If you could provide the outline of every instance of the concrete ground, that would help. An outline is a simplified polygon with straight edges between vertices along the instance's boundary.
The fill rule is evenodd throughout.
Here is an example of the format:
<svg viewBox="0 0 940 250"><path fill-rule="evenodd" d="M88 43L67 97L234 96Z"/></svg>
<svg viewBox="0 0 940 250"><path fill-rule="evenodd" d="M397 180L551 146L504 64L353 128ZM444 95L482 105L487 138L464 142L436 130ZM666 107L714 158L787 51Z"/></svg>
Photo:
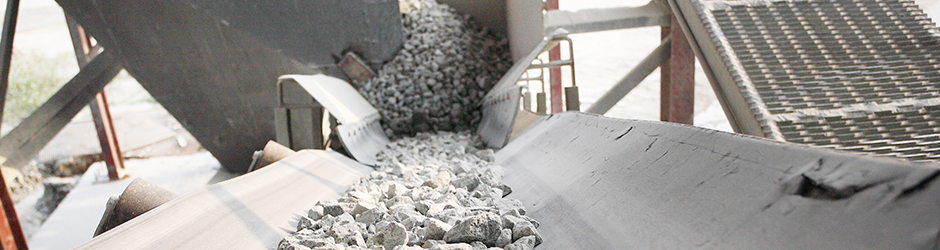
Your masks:
<svg viewBox="0 0 940 250"><path fill-rule="evenodd" d="M126 164L134 177L142 177L174 192L182 194L206 185L220 167L208 153L199 150L198 143L129 76L123 74L106 88L119 140L127 156L150 159L128 160ZM131 178L116 182L102 181L102 164L98 163L81 177L79 184L41 227L34 213L28 210L30 200L34 203L39 195L33 194L18 206L23 221L31 237L29 242L32 249L55 249L70 248L89 239L102 213L107 197L119 195ZM660 43L660 29L656 27L572 35L577 65L576 75L581 94L582 110L586 109ZM19 24L17 28L14 53L36 53L60 60L75 60L61 10L52 0L21 1ZM92 154L100 151L90 116L86 108L39 154L38 160L42 161L70 155ZM659 73L658 69L605 115L614 117L650 120L659 120ZM730 127L707 81L699 68L696 74L695 107L695 125L715 129L730 131ZM644 5L648 0L561 0L560 9L575 11L581 9ZM53 71L69 80L78 70L76 65L71 63ZM917 0L932 15L940 13L940 5L935 4L936 0ZM4 126L3 131L9 130L11 126Z"/></svg>

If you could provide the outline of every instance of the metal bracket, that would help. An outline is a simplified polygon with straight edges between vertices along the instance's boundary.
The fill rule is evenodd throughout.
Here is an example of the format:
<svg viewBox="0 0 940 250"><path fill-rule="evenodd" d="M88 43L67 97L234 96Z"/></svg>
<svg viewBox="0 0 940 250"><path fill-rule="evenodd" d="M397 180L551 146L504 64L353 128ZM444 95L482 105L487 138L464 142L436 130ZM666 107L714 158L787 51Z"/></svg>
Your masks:
<svg viewBox="0 0 940 250"><path fill-rule="evenodd" d="M369 104L350 84L340 79L323 75L284 75L279 78L279 85L297 85L332 115L336 118L339 124L336 128L340 138L346 150L358 161L367 165L376 165L376 153L384 149L389 140L383 131L379 123L381 117L376 109ZM322 130L314 132L322 135Z"/></svg>

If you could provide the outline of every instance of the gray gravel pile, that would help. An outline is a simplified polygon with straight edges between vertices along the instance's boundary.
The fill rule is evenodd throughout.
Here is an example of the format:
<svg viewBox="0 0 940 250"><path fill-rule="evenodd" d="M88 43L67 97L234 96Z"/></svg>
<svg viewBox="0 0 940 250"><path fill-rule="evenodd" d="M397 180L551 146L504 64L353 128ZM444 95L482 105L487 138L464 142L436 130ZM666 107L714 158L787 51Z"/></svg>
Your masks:
<svg viewBox="0 0 940 250"><path fill-rule="evenodd" d="M403 15L404 45L396 56L382 67L374 78L360 85L359 92L380 112L386 135L395 138L405 135L414 136L417 132L438 131L464 131L474 128L481 118L480 108L483 97L512 65L507 38L496 36L472 22L469 17L459 15L447 5L437 3L432 0L421 0L420 8Z"/></svg>
<svg viewBox="0 0 940 250"><path fill-rule="evenodd" d="M379 154L380 168L349 189L344 197L331 201L321 201L298 220L296 233L283 239L278 246L279 250L330 249L383 249L387 250L426 249L532 249L543 241L537 230L539 223L525 215L525 209L519 200L505 198L512 190L500 182L505 169L493 163L493 150L477 150L479 140L468 134L443 132L437 134L420 133L415 137L404 138L391 143L386 150Z"/></svg>

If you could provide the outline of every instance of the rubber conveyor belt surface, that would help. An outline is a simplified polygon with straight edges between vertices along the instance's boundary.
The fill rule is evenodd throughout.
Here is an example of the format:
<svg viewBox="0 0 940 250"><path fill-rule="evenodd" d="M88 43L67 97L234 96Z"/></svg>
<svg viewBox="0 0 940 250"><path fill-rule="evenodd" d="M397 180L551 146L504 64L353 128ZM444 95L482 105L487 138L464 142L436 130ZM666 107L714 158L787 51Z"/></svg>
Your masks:
<svg viewBox="0 0 940 250"><path fill-rule="evenodd" d="M373 170L333 151L322 151L304 150L263 168L250 173L177 198L94 238L75 249L275 249L280 239L294 232L300 216L319 201L339 198L355 182Z"/></svg>
<svg viewBox="0 0 940 250"><path fill-rule="evenodd" d="M541 222L539 230L545 240L540 249L683 249L698 248L743 249L783 248L798 249L884 249L937 248L940 237L940 190L937 165L919 164L860 156L671 123L614 119L580 113L564 113L551 116L512 141L497 153L497 162L508 169L503 181L515 189L509 197L521 200L528 209L527 215Z"/></svg>

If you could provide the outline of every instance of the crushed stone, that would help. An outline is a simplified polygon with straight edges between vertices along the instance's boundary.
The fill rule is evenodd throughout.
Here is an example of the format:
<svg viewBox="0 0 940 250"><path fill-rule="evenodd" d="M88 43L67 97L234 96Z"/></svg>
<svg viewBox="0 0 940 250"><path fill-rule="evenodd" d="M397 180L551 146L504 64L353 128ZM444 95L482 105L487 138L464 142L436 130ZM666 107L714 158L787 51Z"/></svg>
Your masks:
<svg viewBox="0 0 940 250"><path fill-rule="evenodd" d="M420 7L402 15L404 39L402 48L397 55L378 70L375 77L360 84L358 90L380 113L384 132L391 138L414 135L419 132L440 131L465 131L476 127L482 117L481 110L483 96L496 84L499 79L513 64L506 36L498 36L478 25L468 16L462 16L449 6L430 0L418 0Z"/></svg>
<svg viewBox="0 0 940 250"><path fill-rule="evenodd" d="M379 163L376 170L348 189L344 196L335 200L320 201L299 220L296 233L280 240L278 250L307 249L485 249L531 249L543 241L537 230L539 223L525 215L525 209L519 200L507 198L501 180L505 169L493 163L493 150L478 148L482 144L477 136L468 133L438 132L434 133L422 133L391 142L378 156Z"/></svg>

